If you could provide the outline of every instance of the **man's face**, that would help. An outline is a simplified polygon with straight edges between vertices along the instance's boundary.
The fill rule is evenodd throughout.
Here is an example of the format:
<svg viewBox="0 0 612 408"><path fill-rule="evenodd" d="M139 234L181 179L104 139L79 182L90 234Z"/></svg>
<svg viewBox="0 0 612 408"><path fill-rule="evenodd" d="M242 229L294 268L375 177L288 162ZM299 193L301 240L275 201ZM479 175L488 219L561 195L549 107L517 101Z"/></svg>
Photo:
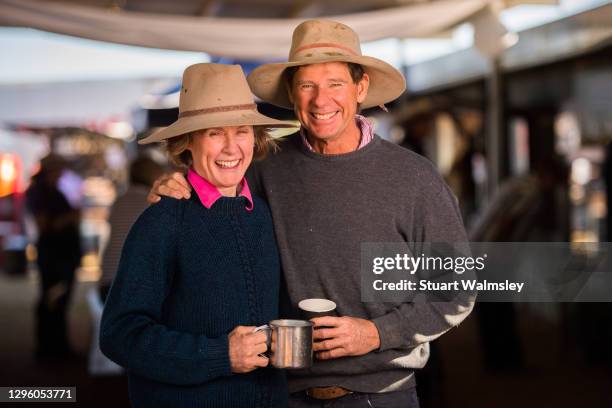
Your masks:
<svg viewBox="0 0 612 408"><path fill-rule="evenodd" d="M347 63L338 62L330 62L308 65L299 67L290 86L289 98L294 105L294 110L299 120L311 136L320 140L331 141L340 140L348 134L347 130L351 126L356 126L354 117L357 112L358 106L366 97L369 83L369 78L366 73L357 85L352 80Z"/></svg>

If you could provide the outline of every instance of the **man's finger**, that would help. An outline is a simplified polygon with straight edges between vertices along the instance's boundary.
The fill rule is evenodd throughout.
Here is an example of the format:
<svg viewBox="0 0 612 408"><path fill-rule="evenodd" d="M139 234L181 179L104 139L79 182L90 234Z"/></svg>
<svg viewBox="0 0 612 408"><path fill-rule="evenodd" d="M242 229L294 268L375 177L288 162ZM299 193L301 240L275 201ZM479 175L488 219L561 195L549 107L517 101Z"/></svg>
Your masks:
<svg viewBox="0 0 612 408"><path fill-rule="evenodd" d="M347 354L344 348L336 348L331 350L319 352L316 355L318 359L325 360L337 358L346 356Z"/></svg>
<svg viewBox="0 0 612 408"><path fill-rule="evenodd" d="M177 199L181 199L183 198L183 194L179 191L170 188L164 185L160 185L158 189L158 193L165 196L169 196Z"/></svg>
<svg viewBox="0 0 612 408"><path fill-rule="evenodd" d="M322 326L332 327L336 327L340 325L342 322L343 318L339 317L329 316L322 316L324 317L319 317L311 319L315 327Z"/></svg>
<svg viewBox="0 0 612 408"><path fill-rule="evenodd" d="M149 193L147 197L147 201L151 204L158 202L161 198L156 192L160 183L160 180L155 180Z"/></svg>
<svg viewBox="0 0 612 408"><path fill-rule="evenodd" d="M147 198L147 202L151 204L157 203L161 198L160 196L152 192L148 194Z"/></svg>
<svg viewBox="0 0 612 408"><path fill-rule="evenodd" d="M320 328L313 331L313 339L316 340L320 340L334 338L339 337L341 334L341 330L340 330L336 328Z"/></svg>
<svg viewBox="0 0 612 408"><path fill-rule="evenodd" d="M171 178L177 182L183 187L189 191L191 190L191 187L189 183L186 179L183 173L179 172L176 172L172 173Z"/></svg>
<svg viewBox="0 0 612 408"><path fill-rule="evenodd" d="M189 190L185 186L175 179L170 179L166 184L165 182L166 187L167 187L173 190L180 192L182 196L186 196L190 194Z"/></svg>
<svg viewBox="0 0 612 408"><path fill-rule="evenodd" d="M313 343L313 350L316 351L327 351L335 349L341 347L343 344L342 340L336 339L332 339Z"/></svg>

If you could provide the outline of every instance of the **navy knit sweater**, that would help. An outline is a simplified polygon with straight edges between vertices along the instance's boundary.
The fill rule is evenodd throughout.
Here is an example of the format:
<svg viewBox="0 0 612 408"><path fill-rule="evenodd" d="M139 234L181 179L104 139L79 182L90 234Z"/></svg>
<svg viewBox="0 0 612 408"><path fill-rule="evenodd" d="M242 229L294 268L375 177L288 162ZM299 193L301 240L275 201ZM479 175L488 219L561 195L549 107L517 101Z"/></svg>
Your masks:
<svg viewBox="0 0 612 408"><path fill-rule="evenodd" d="M261 325L277 317L280 267L270 213L264 201L254 196L254 211L245 211L246 199L242 197L221 197L210 209L206 209L194 193L189 200L162 199L159 203L146 209L133 226L125 242L117 274L105 306L101 328L100 345L104 354L127 369L129 377L129 389L132 406L140 407L281 407L286 405L287 390L284 373L272 368L258 369L246 374L231 373L228 349L228 334L238 325Z"/></svg>

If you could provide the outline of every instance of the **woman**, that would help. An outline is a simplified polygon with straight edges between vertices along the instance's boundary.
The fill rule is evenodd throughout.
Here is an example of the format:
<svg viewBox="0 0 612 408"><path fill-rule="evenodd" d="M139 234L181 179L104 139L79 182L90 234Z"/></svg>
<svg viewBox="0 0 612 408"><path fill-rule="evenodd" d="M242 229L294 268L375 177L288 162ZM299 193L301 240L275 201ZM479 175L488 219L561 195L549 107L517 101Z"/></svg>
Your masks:
<svg viewBox="0 0 612 408"><path fill-rule="evenodd" d="M184 74L179 107L179 119L169 127L144 139L139 143L148 143L166 140L170 157L177 163L188 167L188 179L196 193L188 200L165 199L145 210L131 229L124 246L117 274L107 300L102 320L100 343L103 353L128 370L130 398L135 407L280 407L285 405L287 392L282 373L267 366L265 333L254 332L254 328L277 317L280 268L270 213L264 201L251 195L244 175L254 156L262 156L269 147L269 138L264 127L284 127L292 125L258 114L243 73L239 66L197 64L187 68Z"/></svg>

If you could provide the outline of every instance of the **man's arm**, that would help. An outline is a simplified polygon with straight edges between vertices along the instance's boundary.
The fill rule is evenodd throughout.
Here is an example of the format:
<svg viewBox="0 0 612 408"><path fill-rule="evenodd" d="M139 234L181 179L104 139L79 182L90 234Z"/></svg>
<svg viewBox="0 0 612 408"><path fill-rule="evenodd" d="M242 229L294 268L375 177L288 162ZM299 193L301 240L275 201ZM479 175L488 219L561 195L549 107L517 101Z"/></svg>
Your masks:
<svg viewBox="0 0 612 408"><path fill-rule="evenodd" d="M396 307L386 314L373 319L380 336L380 351L398 348L411 348L436 339L447 331L461 323L470 313L474 307L476 292L459 291L454 299L447 301L434 301L425 298L402 304ZM440 179L440 189L432 194L425 194L421 203L415 210L415 220L420 222L416 232L414 253L422 253L425 244L436 244L447 243L452 247L462 246L460 249L470 251L467 247L468 240L455 197L446 184ZM466 271L461 279L471 279L474 271Z"/></svg>
<svg viewBox="0 0 612 408"><path fill-rule="evenodd" d="M155 181L147 197L147 201L151 204L157 203L161 198L161 196L167 196L179 199L186 199L190 198L192 188L183 173L179 172L163 175ZM250 189L253 194L266 198L262 187L257 163L253 162L247 171L246 176Z"/></svg>
<svg viewBox="0 0 612 408"><path fill-rule="evenodd" d="M380 339L377 327L372 321L359 318L346 316L342 317L325 316L312 319L315 327L324 327L314 330L313 337L313 350L318 353L315 355L320 359L330 359L348 356L357 356L366 354L379 348L380 346Z"/></svg>
<svg viewBox="0 0 612 408"><path fill-rule="evenodd" d="M437 338L463 321L473 309L476 293L459 292L456 298L447 302L435 302L425 299L419 302L404 303L394 308L386 314L370 320L348 317L327 317L312 319L316 326L325 326L330 328L316 330L314 334L314 347L318 358L325 359L362 355L374 351L382 351L390 349L409 349ZM422 222L418 229L418 248L414 253L421 253L423 243L464 243L468 241L455 198L449 188L442 181L441 190L429 198L424 199L418 209L417 219Z"/></svg>

